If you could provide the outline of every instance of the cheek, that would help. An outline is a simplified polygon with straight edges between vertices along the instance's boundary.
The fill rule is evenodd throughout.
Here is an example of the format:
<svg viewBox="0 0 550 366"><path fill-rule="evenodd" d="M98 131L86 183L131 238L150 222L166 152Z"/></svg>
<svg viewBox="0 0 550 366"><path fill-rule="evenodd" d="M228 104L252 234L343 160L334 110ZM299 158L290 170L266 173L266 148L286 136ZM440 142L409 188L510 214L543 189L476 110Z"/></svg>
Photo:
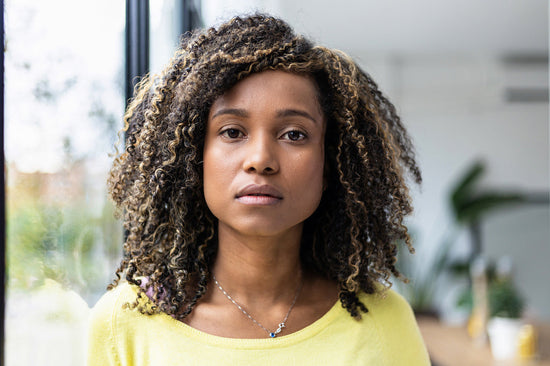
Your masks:
<svg viewBox="0 0 550 366"><path fill-rule="evenodd" d="M225 174L223 172L226 166L223 164L223 160L210 155L209 157L205 156L204 161L203 173L204 175L204 182L205 186L210 186L215 184L224 178Z"/></svg>
<svg viewBox="0 0 550 366"><path fill-rule="evenodd" d="M224 180L227 176L224 170L225 165L223 157L215 147L206 145L203 154L203 186L204 196L209 209L213 212L215 211L222 193L220 187L227 186L227 184Z"/></svg>
<svg viewBox="0 0 550 366"><path fill-rule="evenodd" d="M320 202L323 191L324 179L324 155L322 152L298 162L299 163L295 165L291 176L298 180L294 184L298 183L301 188L298 197L294 197L294 199L301 201L301 200L312 209L315 210Z"/></svg>

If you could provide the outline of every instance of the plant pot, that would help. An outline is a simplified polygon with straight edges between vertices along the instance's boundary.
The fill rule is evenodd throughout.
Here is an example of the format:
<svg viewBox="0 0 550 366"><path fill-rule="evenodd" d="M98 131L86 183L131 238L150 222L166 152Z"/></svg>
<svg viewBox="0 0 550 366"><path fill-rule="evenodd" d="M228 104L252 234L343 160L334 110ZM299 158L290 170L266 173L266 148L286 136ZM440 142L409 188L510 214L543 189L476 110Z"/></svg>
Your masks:
<svg viewBox="0 0 550 366"><path fill-rule="evenodd" d="M517 346L519 334L524 322L520 319L493 317L488 323L487 327L492 353L495 360L512 360L516 358L517 352Z"/></svg>

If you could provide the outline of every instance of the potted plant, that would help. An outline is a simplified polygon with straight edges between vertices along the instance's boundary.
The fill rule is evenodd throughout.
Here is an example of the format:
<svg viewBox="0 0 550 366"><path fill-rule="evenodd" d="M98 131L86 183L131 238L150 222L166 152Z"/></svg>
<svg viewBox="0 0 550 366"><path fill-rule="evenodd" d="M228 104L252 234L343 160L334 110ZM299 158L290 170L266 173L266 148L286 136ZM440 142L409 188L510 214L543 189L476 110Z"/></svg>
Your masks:
<svg viewBox="0 0 550 366"><path fill-rule="evenodd" d="M489 286L489 302L490 318L487 329L493 355L496 360L507 360L515 358L516 354L518 337L523 323L521 319L524 307L524 302L521 296L515 287L510 277L498 278L491 282Z"/></svg>
<svg viewBox="0 0 550 366"><path fill-rule="evenodd" d="M449 205L452 211L454 219L445 233L440 243L433 251L435 251L427 260L417 264L406 254L407 248L403 242L400 243L401 247L398 253L397 268L404 274L411 277L411 283L407 286L397 286L417 313L426 314L438 313L434 310L434 295L439 280L445 272L453 274L457 278L465 278L470 271L470 263L482 253L480 233L480 221L489 214L500 209L509 208L524 202L525 197L517 192L481 188L480 183L486 171L486 164L481 161L475 161L459 178L452 188L449 195ZM461 260L452 260L451 251L460 232L466 228L471 232L472 246L469 256ZM459 302L464 308L461 312L467 312L471 310L471 289L467 288Z"/></svg>

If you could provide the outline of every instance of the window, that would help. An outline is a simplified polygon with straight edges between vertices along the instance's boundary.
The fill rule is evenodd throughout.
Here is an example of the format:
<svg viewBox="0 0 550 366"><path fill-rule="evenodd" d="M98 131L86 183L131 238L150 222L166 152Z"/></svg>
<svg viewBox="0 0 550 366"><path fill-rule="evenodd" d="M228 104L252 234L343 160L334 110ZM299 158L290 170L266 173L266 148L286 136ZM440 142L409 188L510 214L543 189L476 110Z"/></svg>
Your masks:
<svg viewBox="0 0 550 366"><path fill-rule="evenodd" d="M94 304L105 288L120 257L121 227L113 218L113 208L106 196L105 178L110 164L109 158L124 107L123 80L124 5L121 1L97 0L93 2L12 0L5 3L6 36L5 71L5 147L7 175L6 182L6 253L7 267L5 357L8 365L41 365L45 360L58 365L80 365L85 345L83 337L89 306Z"/></svg>
<svg viewBox="0 0 550 366"><path fill-rule="evenodd" d="M90 1L54 0L45 2L29 0L5 0L5 93L6 247L7 275L5 325L5 365L34 365L47 363L57 365L79 365L83 363L86 341L85 331L88 313L112 279L121 256L122 227L113 217L114 208L107 198L105 181L110 167L117 132L121 127L125 101L125 83L134 77L125 66L125 27L126 7L123 1L100 0ZM159 58L151 58L151 64L160 72L161 63L165 64L177 45L180 34L186 29L198 24L198 3L178 0L153 1L145 10L151 26L151 48ZM128 1L128 5L145 1Z"/></svg>

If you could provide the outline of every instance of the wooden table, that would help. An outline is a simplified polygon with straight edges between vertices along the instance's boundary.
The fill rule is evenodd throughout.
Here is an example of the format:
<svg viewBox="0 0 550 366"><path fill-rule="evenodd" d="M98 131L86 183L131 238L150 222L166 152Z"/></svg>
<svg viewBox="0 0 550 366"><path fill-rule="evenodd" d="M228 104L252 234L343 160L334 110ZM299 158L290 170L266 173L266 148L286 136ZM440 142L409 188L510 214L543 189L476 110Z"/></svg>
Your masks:
<svg viewBox="0 0 550 366"><path fill-rule="evenodd" d="M535 325L538 333L539 359L532 363L508 362L498 362L493 359L489 346L490 345L476 346L472 340L468 335L465 327L456 327L444 325L434 318L428 317L419 317L417 320L432 360L434 366L485 366L498 365L515 366L517 365L550 366L550 324Z"/></svg>

